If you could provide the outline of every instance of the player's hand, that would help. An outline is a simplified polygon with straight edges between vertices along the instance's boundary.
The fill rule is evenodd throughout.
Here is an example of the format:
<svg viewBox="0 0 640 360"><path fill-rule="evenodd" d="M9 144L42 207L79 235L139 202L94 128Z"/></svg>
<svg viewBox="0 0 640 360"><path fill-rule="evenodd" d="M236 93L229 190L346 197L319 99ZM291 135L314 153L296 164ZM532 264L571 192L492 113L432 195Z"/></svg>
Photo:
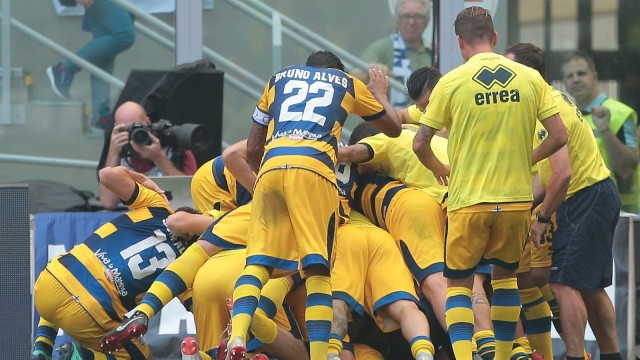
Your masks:
<svg viewBox="0 0 640 360"><path fill-rule="evenodd" d="M436 168L432 170L432 172L440 185L448 186L449 182L450 169L450 165L448 164L439 164Z"/></svg>
<svg viewBox="0 0 640 360"><path fill-rule="evenodd" d="M543 234L545 233L549 224L541 222L534 220L531 224L528 239L536 249L540 248L541 239Z"/></svg>
<svg viewBox="0 0 640 360"><path fill-rule="evenodd" d="M388 91L389 83L388 77L381 71L376 69L370 68L369 73L370 79L367 87L372 94L377 95L386 95Z"/></svg>
<svg viewBox="0 0 640 360"><path fill-rule="evenodd" d="M371 63L369 66L370 69L378 70L379 71L383 73L381 74L388 76L392 75L387 65L379 63Z"/></svg>
<svg viewBox="0 0 640 360"><path fill-rule="evenodd" d="M151 133L149 133L149 137L151 141L151 144L143 145L139 145L132 141L130 143L133 148L138 154L142 158L150 160L155 163L161 156L166 156L163 151L159 139Z"/></svg>
<svg viewBox="0 0 640 360"><path fill-rule="evenodd" d="M610 120L610 110L605 107L597 106L592 109L592 119L598 130L601 133L605 132L609 130Z"/></svg>

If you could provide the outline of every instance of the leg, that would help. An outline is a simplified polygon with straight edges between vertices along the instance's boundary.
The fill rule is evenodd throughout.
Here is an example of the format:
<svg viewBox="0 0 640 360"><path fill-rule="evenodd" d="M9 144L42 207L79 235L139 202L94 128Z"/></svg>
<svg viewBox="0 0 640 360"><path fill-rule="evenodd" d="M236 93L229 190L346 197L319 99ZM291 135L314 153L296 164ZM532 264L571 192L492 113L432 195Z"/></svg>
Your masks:
<svg viewBox="0 0 640 360"><path fill-rule="evenodd" d="M582 292L582 297L586 306L589 322L597 341L600 350L602 354L610 354L619 353L618 343L615 324L615 312L611 301L606 292L602 289L594 293Z"/></svg>
<svg viewBox="0 0 640 360"><path fill-rule="evenodd" d="M391 318L400 324L403 336L411 345L412 356L416 359L433 359L433 355L435 354L435 350L430 338L429 324L426 318L413 302L406 300L400 300L385 306L382 310Z"/></svg>
<svg viewBox="0 0 640 360"><path fill-rule="evenodd" d="M551 310L548 304L545 300L541 292L532 280L530 272L517 273L519 292L525 319L524 325L527 337L533 349L547 359L553 358L553 352L550 333L551 329Z"/></svg>
<svg viewBox="0 0 640 360"><path fill-rule="evenodd" d="M587 310L579 291L564 284L555 283L550 286L554 293L559 305L561 322L563 330L565 345L567 349L567 356L576 357L581 357L585 354L583 353L584 345L584 335L587 322Z"/></svg>
<svg viewBox="0 0 640 360"><path fill-rule="evenodd" d="M324 360L327 358L331 323L333 315L332 310L332 296L331 281L328 268L319 264L315 264L305 268L306 277L307 301L305 315L305 320L309 334L310 350L310 359L315 360Z"/></svg>
<svg viewBox="0 0 640 360"><path fill-rule="evenodd" d="M469 276L461 279L447 279L446 320L449 334L456 359L463 360L470 360L472 353L471 341L473 331L474 317L471 300L472 294L473 276Z"/></svg>
<svg viewBox="0 0 640 360"><path fill-rule="evenodd" d="M496 341L496 359L508 359L511 354L515 331L520 312L520 302L515 271L502 268L501 266L494 265L491 284L494 291L492 300L491 313Z"/></svg>
<svg viewBox="0 0 640 360"><path fill-rule="evenodd" d="M446 295L447 283L442 271L427 276L421 283L421 290L431 305L442 327L446 329L445 309Z"/></svg>

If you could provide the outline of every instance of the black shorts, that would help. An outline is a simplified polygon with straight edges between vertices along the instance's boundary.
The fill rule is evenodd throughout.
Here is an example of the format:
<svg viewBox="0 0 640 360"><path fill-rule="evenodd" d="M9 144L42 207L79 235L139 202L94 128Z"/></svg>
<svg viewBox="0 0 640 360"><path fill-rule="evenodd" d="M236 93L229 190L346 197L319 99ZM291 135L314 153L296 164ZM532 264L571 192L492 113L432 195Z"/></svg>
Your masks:
<svg viewBox="0 0 640 360"><path fill-rule="evenodd" d="M552 263L550 277L550 283L560 283L584 291L594 292L612 284L613 261L612 252L613 236L618 221L620 209L620 200L617 188L611 179L607 179L579 191L564 202L556 211L558 230L554 233Z"/></svg>

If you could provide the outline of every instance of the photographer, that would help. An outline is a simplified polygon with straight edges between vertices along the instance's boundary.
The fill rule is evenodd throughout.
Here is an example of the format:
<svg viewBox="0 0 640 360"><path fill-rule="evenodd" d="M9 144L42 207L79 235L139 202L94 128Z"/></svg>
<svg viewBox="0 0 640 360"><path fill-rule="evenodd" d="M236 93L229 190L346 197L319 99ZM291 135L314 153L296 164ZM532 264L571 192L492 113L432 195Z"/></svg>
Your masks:
<svg viewBox="0 0 640 360"><path fill-rule="evenodd" d="M115 113L115 122L109 141L104 143L108 145L108 149L103 149L103 156L99 168L116 166L121 165L148 176L193 175L198 167L192 151L172 146L164 146L153 132L148 132L150 144L142 145L132 140L130 135L133 129L145 128L151 125L151 120L147 116L144 108L139 103L128 101L119 106ZM116 195L100 184L100 203L106 209L115 209L118 205L119 200Z"/></svg>

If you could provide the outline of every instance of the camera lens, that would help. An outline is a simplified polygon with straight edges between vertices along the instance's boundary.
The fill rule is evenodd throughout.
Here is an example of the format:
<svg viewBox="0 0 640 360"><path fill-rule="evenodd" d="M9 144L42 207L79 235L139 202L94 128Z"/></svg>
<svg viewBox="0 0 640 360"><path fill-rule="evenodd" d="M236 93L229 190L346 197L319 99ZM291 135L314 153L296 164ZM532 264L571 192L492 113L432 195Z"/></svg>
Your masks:
<svg viewBox="0 0 640 360"><path fill-rule="evenodd" d="M130 133L130 139L135 143L139 145L146 145L151 143L151 141L149 133L147 129L145 128L134 128Z"/></svg>

